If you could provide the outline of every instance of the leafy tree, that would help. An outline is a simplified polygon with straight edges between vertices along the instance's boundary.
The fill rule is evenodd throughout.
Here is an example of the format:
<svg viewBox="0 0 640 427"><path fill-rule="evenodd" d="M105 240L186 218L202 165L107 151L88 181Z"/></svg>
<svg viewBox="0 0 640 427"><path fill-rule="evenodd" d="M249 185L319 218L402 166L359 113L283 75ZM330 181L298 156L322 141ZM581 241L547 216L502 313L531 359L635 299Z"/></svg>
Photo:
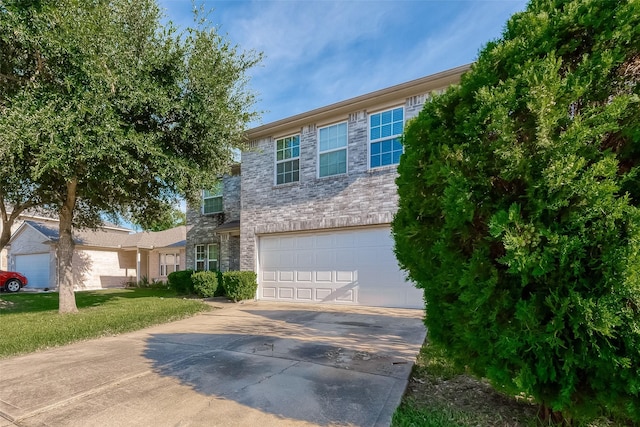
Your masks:
<svg viewBox="0 0 640 427"><path fill-rule="evenodd" d="M452 359L506 392L529 394L542 404L547 414L566 419L606 411L640 420L640 7L639 1L559 0L533 0L525 11L511 17L500 39L487 45L461 83L425 106L419 117L408 124L404 137L405 150L397 181L401 205L393 223L397 257L413 281L424 289L429 339L446 350Z"/></svg>
<svg viewBox="0 0 640 427"><path fill-rule="evenodd" d="M173 206L166 206L165 209L159 209L152 215L140 219L140 223L138 224L143 230L156 232L170 229L179 226L186 225L186 214L181 210Z"/></svg>
<svg viewBox="0 0 640 427"><path fill-rule="evenodd" d="M246 71L260 60L260 54L241 52L202 21L181 34L172 25L160 23L162 17L154 0L6 0L0 4L0 38L3 50L0 71L0 133L7 148L0 152L4 160L6 155L28 159L27 175L19 179L60 217L60 234L58 246L60 312L76 312L71 263L73 251L72 227L95 227L103 214L146 219L181 195L194 202L200 188L207 187L232 164L232 150L241 146L246 124L256 116L250 109L254 103L254 97L247 87Z"/></svg>

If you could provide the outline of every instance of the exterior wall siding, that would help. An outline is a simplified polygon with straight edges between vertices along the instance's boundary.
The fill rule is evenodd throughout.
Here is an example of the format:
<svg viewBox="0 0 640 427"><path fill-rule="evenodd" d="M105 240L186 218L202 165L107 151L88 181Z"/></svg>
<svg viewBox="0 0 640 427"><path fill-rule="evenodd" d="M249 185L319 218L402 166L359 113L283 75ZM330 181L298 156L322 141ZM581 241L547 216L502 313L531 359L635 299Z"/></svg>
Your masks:
<svg viewBox="0 0 640 427"><path fill-rule="evenodd" d="M97 289L119 287L123 287L126 282L134 280L136 276L135 263L135 257L131 258L129 254L115 251L111 251L87 249L77 249L74 253L72 261L73 263L74 283L76 289Z"/></svg>
<svg viewBox="0 0 640 427"><path fill-rule="evenodd" d="M397 175L397 165L373 169L368 168L368 113L404 105L405 123L420 112L426 96L418 96L399 100L397 104L383 106L375 109L355 111L324 124L310 123L286 133L271 136L253 142L254 150L243 153L242 198L240 249L241 256L240 270L256 270L256 250L257 236L272 233L321 230L386 224L390 224L397 209L398 199L395 182ZM348 121L347 174L318 178L317 168L318 150L318 128L325 125ZM300 133L300 181L293 183L275 186L275 139Z"/></svg>

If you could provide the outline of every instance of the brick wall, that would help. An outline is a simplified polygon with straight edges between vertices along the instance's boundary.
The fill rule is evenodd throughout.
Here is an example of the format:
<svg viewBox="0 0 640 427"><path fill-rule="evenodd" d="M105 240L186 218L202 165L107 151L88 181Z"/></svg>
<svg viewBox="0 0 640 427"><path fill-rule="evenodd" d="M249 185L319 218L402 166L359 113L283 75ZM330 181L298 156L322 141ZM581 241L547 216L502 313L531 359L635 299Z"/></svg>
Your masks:
<svg viewBox="0 0 640 427"><path fill-rule="evenodd" d="M238 174L223 176L223 212L214 214L202 215L200 206L194 207L189 206L187 210L187 221L186 268L191 269L195 269L195 246L201 244L205 245L215 243L219 245L220 251L219 267L224 271L228 269L233 269L231 260L239 258L239 252L233 252L235 246L229 245L229 241L221 241L220 237L215 234L214 229L224 223L240 219L240 208L241 204L240 197L240 191L241 179ZM239 251L239 245L236 250Z"/></svg>
<svg viewBox="0 0 640 427"><path fill-rule="evenodd" d="M317 133L318 124L310 123L284 134L279 134L253 142L253 149L242 154L242 202L240 248L240 270L255 270L257 236L261 234L298 231L305 231L384 224L390 224L397 209L397 195L395 181L397 175L396 166L368 170L368 113L405 105L405 122L419 113L426 97L421 95L401 100L396 104L373 109L357 111L323 124L327 125L348 121L347 174L321 178L317 177L317 160L318 156ZM300 181L293 183L275 186L275 139L284 137L300 133Z"/></svg>

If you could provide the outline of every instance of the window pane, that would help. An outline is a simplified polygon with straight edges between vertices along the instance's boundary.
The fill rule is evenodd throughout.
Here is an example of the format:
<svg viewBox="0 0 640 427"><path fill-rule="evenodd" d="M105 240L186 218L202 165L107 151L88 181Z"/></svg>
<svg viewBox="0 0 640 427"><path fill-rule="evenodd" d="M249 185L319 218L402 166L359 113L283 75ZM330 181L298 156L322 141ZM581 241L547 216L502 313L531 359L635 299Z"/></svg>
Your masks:
<svg viewBox="0 0 640 427"><path fill-rule="evenodd" d="M398 164L403 151L402 144L400 138L395 138L371 144L370 163L370 167L372 168L389 165Z"/></svg>
<svg viewBox="0 0 640 427"><path fill-rule="evenodd" d="M280 184L298 181L299 177L298 170L299 172L299 160L295 160L279 163L277 166L276 183Z"/></svg>
<svg viewBox="0 0 640 427"><path fill-rule="evenodd" d="M217 260L218 258L218 247L219 246L211 244L213 245L208 245L208 257L210 260L213 259Z"/></svg>
<svg viewBox="0 0 640 427"><path fill-rule="evenodd" d="M321 177L333 175L346 173L346 150L340 150L320 155L320 161L319 176Z"/></svg>
<svg viewBox="0 0 640 427"><path fill-rule="evenodd" d="M398 135L402 133L403 129L403 124L400 120L399 122L395 122L393 125L393 129L392 131L394 135Z"/></svg>
<svg viewBox="0 0 640 427"><path fill-rule="evenodd" d="M370 123L371 127L376 127L380 126L380 114L375 114L370 116Z"/></svg>
<svg viewBox="0 0 640 427"><path fill-rule="evenodd" d="M381 124L386 125L384 124L388 124L392 122L392 113L391 111L387 111L382 113L381 114Z"/></svg>
<svg viewBox="0 0 640 427"><path fill-rule="evenodd" d="M213 198L205 199L204 202L203 211L205 214L209 213L213 213L222 212L223 208L223 198L221 197L215 197Z"/></svg>
<svg viewBox="0 0 640 427"><path fill-rule="evenodd" d="M347 146L347 123L342 123L340 124L330 126L320 129L319 136L319 148L320 152L331 150Z"/></svg>
<svg viewBox="0 0 640 427"><path fill-rule="evenodd" d="M394 151L393 154L393 164L398 164L400 160L400 156L402 155L402 151Z"/></svg>

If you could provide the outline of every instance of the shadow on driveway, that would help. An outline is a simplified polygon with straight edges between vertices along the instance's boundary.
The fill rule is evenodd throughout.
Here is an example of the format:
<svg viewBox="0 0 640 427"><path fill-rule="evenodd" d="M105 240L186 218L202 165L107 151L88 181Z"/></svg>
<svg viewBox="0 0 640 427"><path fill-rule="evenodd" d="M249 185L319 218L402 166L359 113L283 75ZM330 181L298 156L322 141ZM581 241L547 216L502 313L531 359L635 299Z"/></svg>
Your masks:
<svg viewBox="0 0 640 427"><path fill-rule="evenodd" d="M424 326L415 316L406 318L380 314L333 311L291 310L244 310L245 316L225 322L224 333L199 333L155 334L149 337L144 356L152 362L153 369L157 374L174 378L201 394L232 400L245 406L283 418L300 420L320 425L388 426L403 393L411 367L424 338Z"/></svg>

